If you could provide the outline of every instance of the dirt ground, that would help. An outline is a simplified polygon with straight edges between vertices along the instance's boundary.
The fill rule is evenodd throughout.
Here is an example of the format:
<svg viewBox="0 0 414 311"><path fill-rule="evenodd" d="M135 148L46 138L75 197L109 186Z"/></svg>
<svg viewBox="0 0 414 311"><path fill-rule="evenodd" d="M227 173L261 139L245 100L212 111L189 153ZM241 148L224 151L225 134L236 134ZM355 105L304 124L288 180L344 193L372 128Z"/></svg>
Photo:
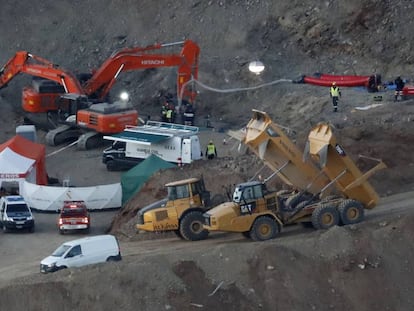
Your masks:
<svg viewBox="0 0 414 311"><path fill-rule="evenodd" d="M199 88L196 106L196 125L203 128L200 135L203 146L212 138L218 147L219 158L157 173L127 206L118 211L93 214L97 222L91 234L111 232L119 238L124 256L123 262L64 271L46 276L38 274L38 262L64 240L74 236L60 237L55 229L55 215L45 214L36 215L40 225L35 234L0 234L0 309L12 310L82 310L273 310L413 310L411 291L413 282L411 238L413 234L414 161L412 155L414 139L414 98L394 103L392 89L375 94L356 88L343 88L338 113L333 113L327 89L303 84L281 83L248 91L222 92ZM280 79L295 79L304 74L319 72L335 74L381 74L384 82L393 81L398 74L411 83L414 77L412 52L412 4L408 1L298 1L138 1L47 1L40 2L24 1L3 4L0 13L0 64L5 63L17 50L25 50L52 61L73 72L85 72L98 67L115 49L192 39L201 47L199 81L221 90L255 86ZM361 155L383 159L388 168L374 175L370 181L381 197L381 205L368 214L365 222L353 226L335 227L325 232L295 227L287 227L280 238L262 243L254 243L234 234L213 234L207 241L184 242L169 234L137 234L134 229L136 210L164 196L163 185L172 180L202 175L211 193L224 195L233 184L250 179L261 169L262 163L224 133L228 130L238 130L249 121L252 108L266 111L275 122L291 130L292 138L301 149L311 127L322 120L331 122L339 142L355 161ZM121 173L107 171L101 161L101 149L79 151L74 148L47 147L47 168L49 175L60 180L69 179L74 187L119 182ZM122 73L111 91L114 97L122 90L127 90L140 115L158 119L161 94L174 91L176 75L172 68ZM21 74L0 91L1 143L13 136L17 125L22 125L24 114L20 106L22 88L30 83L30 77ZM248 62L258 59L266 65L264 73L257 77L247 71ZM214 129L204 130L208 116ZM272 187L284 187L279 181L272 179ZM45 132L38 131L39 141L44 141ZM357 161L365 171L370 163Z"/></svg>

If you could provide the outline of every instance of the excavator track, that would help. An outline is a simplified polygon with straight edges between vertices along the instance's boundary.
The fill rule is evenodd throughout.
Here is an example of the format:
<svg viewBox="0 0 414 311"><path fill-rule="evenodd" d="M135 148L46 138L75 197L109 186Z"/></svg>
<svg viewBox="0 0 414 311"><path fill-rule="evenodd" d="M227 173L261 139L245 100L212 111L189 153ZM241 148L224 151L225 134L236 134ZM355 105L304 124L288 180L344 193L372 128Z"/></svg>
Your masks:
<svg viewBox="0 0 414 311"><path fill-rule="evenodd" d="M50 146L57 146L66 142L70 141L74 141L78 139L78 137L83 133L80 129L72 127L68 125L62 125L55 129L49 131L46 135L46 143Z"/></svg>
<svg viewBox="0 0 414 311"><path fill-rule="evenodd" d="M90 131L85 133L80 136L79 137L77 144L77 148L80 150L86 150L96 148L102 146L104 143L103 135L97 132Z"/></svg>

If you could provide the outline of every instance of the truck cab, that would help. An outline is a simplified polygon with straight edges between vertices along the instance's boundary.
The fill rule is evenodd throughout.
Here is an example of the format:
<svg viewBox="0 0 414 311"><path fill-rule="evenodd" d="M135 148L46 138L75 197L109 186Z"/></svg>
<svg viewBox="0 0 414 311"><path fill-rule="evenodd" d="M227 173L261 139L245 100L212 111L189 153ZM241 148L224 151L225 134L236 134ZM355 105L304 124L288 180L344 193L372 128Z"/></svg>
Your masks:
<svg viewBox="0 0 414 311"><path fill-rule="evenodd" d="M126 149L126 142L120 141L114 141L111 146L103 150L102 159L102 163L106 165L108 171L119 171L126 170L130 169L136 165L143 160L127 157L125 153Z"/></svg>
<svg viewBox="0 0 414 311"><path fill-rule="evenodd" d="M3 232L7 232L10 230L22 230L26 229L30 232L34 232L35 226L34 218L32 212L30 208L22 196L18 195L2 196L0 202L0 217L1 225Z"/></svg>
<svg viewBox="0 0 414 311"><path fill-rule="evenodd" d="M187 240L198 240L205 239L209 232L203 228L203 213L210 207L210 192L206 190L203 179L199 178L190 178L172 182L165 185L168 194L166 198L145 207L138 211L137 215L138 221L136 227L139 230L155 232L164 231L173 231L181 238Z"/></svg>

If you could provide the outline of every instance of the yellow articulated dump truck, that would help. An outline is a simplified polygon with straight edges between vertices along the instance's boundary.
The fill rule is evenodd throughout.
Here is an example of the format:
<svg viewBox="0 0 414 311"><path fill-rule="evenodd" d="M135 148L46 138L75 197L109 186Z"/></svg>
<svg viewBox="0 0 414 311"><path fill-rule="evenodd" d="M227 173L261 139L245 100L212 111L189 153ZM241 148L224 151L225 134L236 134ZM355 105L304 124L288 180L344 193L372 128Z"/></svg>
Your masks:
<svg viewBox="0 0 414 311"><path fill-rule="evenodd" d="M261 241L275 238L279 233L284 225L299 223L310 225L317 229L327 229L336 225L356 224L364 219L364 209L373 209L380 198L367 180L376 171L386 167L382 161L375 159L378 163L370 170L363 175L356 165L337 142L329 125L321 123L314 127L309 134L305 152L302 153L277 124L273 123L269 116L264 112L253 110L253 117L246 127L242 142L275 172L266 181L251 181L237 185L234 191L232 202L227 202L214 207L204 214L204 228L211 231L239 232L255 241ZM276 174L283 182L292 187L291 191L269 191L264 183Z"/></svg>
<svg viewBox="0 0 414 311"><path fill-rule="evenodd" d="M138 221L136 225L137 230L157 232L174 231L181 239L194 241L206 239L210 232L203 228L203 213L207 211L210 206L210 192L206 190L203 178L190 178L172 182L165 185L168 193L167 198L147 206L139 210L137 214Z"/></svg>

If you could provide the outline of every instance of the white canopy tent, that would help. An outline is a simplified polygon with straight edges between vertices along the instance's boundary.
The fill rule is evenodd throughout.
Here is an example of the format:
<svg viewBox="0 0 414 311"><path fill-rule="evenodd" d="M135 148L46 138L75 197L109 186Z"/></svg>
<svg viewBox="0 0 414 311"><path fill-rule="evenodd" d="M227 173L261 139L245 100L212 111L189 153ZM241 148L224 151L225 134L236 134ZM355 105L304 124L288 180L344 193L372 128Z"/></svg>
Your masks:
<svg viewBox="0 0 414 311"><path fill-rule="evenodd" d="M7 182L17 182L21 187L21 183L25 180L35 183L36 181L36 170L34 168L36 161L21 155L15 152L7 147L0 152L0 183Z"/></svg>

